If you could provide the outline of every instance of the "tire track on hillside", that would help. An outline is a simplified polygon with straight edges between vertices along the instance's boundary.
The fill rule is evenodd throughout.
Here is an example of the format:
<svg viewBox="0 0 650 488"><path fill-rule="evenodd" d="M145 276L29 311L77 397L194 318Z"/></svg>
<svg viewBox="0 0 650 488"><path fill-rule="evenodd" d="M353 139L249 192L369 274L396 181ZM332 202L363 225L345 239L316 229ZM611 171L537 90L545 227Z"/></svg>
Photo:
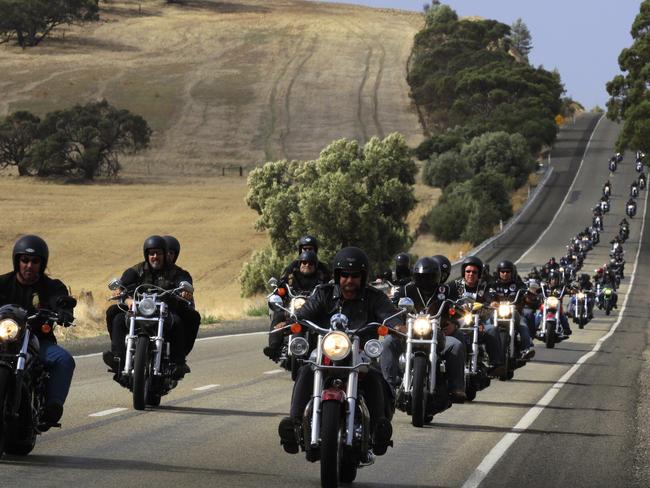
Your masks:
<svg viewBox="0 0 650 488"><path fill-rule="evenodd" d="M379 47L381 52L379 59L379 65L373 89L373 120L377 130L379 137L383 139L385 135L383 128L379 119L379 91L383 76L384 68L385 67L386 51L383 44L379 43Z"/></svg>
<svg viewBox="0 0 650 488"><path fill-rule="evenodd" d="M361 82L357 91L357 120L362 132L363 136L363 143L367 142L368 136L367 129L363 120L363 92L367 81L369 77L370 65L373 53L373 48L369 46L367 53L364 70L363 76Z"/></svg>
<svg viewBox="0 0 650 488"><path fill-rule="evenodd" d="M273 161L272 142L272 137L276 130L276 126L278 119L276 103L277 96L280 83L287 73L290 67L294 62L300 52L301 47L304 41L304 37L300 37L294 52L280 70L278 74L274 79L268 101L270 120L265 132L263 135L264 146L264 150L266 161Z"/></svg>
<svg viewBox="0 0 650 488"><path fill-rule="evenodd" d="M302 72L305 65L315 53L315 47L317 43L317 38L315 35L311 40L310 44L307 49L307 55L302 60L297 67L288 85L285 97L285 127L280 133L280 142L284 158L289 159L287 142L291 129L291 122L290 99L292 88L298 77Z"/></svg>

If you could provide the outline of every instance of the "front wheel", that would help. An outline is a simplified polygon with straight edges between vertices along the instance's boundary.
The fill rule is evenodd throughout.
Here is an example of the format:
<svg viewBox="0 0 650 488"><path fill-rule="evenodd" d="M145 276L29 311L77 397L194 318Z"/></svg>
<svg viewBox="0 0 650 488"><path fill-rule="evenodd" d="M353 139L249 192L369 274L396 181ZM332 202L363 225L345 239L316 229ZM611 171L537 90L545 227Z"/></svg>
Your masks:
<svg viewBox="0 0 650 488"><path fill-rule="evenodd" d="M336 401L325 401L322 405L321 430L320 460L321 482L321 486L325 488L334 487L338 486L339 477L340 457L342 453L340 452L342 435L341 404Z"/></svg>
<svg viewBox="0 0 650 488"><path fill-rule="evenodd" d="M412 425L416 427L423 427L426 413L427 397L426 379L427 369L427 359L423 356L415 356L413 362L413 373L411 399Z"/></svg>
<svg viewBox="0 0 650 488"><path fill-rule="evenodd" d="M299 360L296 356L292 355L290 356L291 378L294 382L295 382L297 378L300 365Z"/></svg>
<svg viewBox="0 0 650 488"><path fill-rule="evenodd" d="M550 322L552 323L547 322L547 328L546 332L545 341L546 348L550 349L554 348L556 341L556 322Z"/></svg>
<svg viewBox="0 0 650 488"><path fill-rule="evenodd" d="M8 410L9 406L8 396L9 382L11 378L11 373L8 369L3 367L4 368L0 368L0 458L4 451L7 435L8 425L7 421L9 414Z"/></svg>
<svg viewBox="0 0 650 488"><path fill-rule="evenodd" d="M149 338L145 336L139 336L137 342L135 351L133 381L133 407L137 410L144 410L146 405L147 393L147 386L149 373L148 368L148 360Z"/></svg>

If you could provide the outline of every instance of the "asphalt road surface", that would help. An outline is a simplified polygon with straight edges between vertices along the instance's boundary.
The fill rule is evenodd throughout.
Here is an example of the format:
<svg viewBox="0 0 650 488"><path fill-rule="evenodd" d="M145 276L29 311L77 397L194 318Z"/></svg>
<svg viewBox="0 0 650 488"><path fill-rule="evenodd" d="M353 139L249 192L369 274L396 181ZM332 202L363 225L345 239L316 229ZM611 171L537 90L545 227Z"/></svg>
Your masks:
<svg viewBox="0 0 650 488"><path fill-rule="evenodd" d="M412 428L409 418L398 411L393 421L395 447L372 466L359 471L355 487L477 486L635 486L632 453L636 443L637 381L645 347L648 316L649 237L640 238L646 195L643 191L637 218L631 219L631 236L626 245L626 278L620 291L619 310L607 317L600 311L583 331L574 327L573 337L548 351L538 342L536 360L516 371L514 381L494 383L472 402L456 406L435 417L431 425L421 429ZM132 410L129 392L113 382L98 354L76 356L77 369L63 419L63 428L41 435L32 454L25 458L6 456L1 462L1 486L59 487L64 486L122 487L141 486L171 487L200 486L247 487L319 487L319 465L306 462L304 456L284 454L277 436L277 423L288 410L292 385L289 375L260 354L267 337L259 333L216 337L199 340L189 360L192 371L156 408L141 412ZM618 127L605 119L599 122L585 154L584 130L565 148L569 164L576 164L577 176L556 182L566 190L548 198L537 212L547 212L546 204L556 208L524 231L532 249L523 244L500 250L513 260L519 259L520 270L563 254L568 238L590 223L590 210L599 198ZM590 271L606 261L609 242L622 216L627 189L635 174L629 154L611 179L614 190L612 211L607 215L600 245L589 254L585 269ZM612 336L601 342L613 326L617 327ZM598 343L600 349L583 359ZM566 203L557 211L567 191Z"/></svg>

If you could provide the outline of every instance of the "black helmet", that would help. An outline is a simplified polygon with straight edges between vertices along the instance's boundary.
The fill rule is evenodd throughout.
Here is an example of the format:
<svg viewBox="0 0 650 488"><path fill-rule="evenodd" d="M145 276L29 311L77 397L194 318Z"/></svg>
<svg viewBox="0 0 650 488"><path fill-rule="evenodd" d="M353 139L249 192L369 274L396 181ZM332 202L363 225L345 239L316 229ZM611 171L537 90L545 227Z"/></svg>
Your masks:
<svg viewBox="0 0 650 488"><path fill-rule="evenodd" d="M441 276L439 264L430 257L425 257L418 259L413 268L413 279L417 287L427 290L432 290L440 283L440 274Z"/></svg>
<svg viewBox="0 0 650 488"><path fill-rule="evenodd" d="M165 255L165 259L166 261L167 244L166 240L162 237L158 235L152 235L145 240L143 244L143 252L145 261L147 261L148 256L147 255L147 251L150 249L160 249L164 251Z"/></svg>
<svg viewBox="0 0 650 488"><path fill-rule="evenodd" d="M41 237L34 235L25 235L17 240L13 248L12 257L14 269L16 272L18 269L18 260L20 255L38 256L42 260L40 272L42 274L46 268L49 256L49 250L47 244Z"/></svg>
<svg viewBox="0 0 650 488"><path fill-rule="evenodd" d="M516 267L512 261L508 260L504 260L500 262L499 263L497 267L497 272L505 271L506 270L510 270L514 276L515 272L516 274ZM554 257L550 259L555 263L555 259Z"/></svg>
<svg viewBox="0 0 650 488"><path fill-rule="evenodd" d="M318 252L318 242L316 238L312 236L308 235L305 235L300 238L298 242L298 253L302 252L303 245L304 246L313 246L315 254L316 253Z"/></svg>
<svg viewBox="0 0 650 488"><path fill-rule="evenodd" d="M299 261L305 261L307 262L316 264L317 262L317 256L315 252L313 251L302 251L299 256Z"/></svg>
<svg viewBox="0 0 650 488"><path fill-rule="evenodd" d="M166 235L162 237L165 241L167 246L167 252L171 251L175 253L174 264L176 261L180 253L180 243L176 237L170 235Z"/></svg>
<svg viewBox="0 0 650 488"><path fill-rule="evenodd" d="M364 287L367 280L369 268L369 261L365 252L361 249L357 247L346 247L337 252L333 260L334 276L336 284L340 283L340 271L359 272L362 274L362 287Z"/></svg>
<svg viewBox="0 0 650 488"><path fill-rule="evenodd" d="M434 255L431 259L437 263L440 269L440 282L441 284L446 282L451 272L451 263L448 258L442 255Z"/></svg>
<svg viewBox="0 0 650 488"><path fill-rule="evenodd" d="M478 278L480 279L482 275L483 269L483 263L481 259L476 256L467 256L461 264L461 276L463 276L467 266L476 266L478 269Z"/></svg>
<svg viewBox="0 0 650 488"><path fill-rule="evenodd" d="M402 252L398 254L395 257L396 268L410 268L410 258L409 254Z"/></svg>

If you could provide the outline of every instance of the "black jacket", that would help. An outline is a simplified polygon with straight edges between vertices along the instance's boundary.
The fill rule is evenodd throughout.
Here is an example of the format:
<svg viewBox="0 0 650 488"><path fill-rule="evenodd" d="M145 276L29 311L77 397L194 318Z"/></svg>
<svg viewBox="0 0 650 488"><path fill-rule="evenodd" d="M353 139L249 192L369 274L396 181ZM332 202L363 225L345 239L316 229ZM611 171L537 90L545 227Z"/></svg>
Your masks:
<svg viewBox="0 0 650 488"><path fill-rule="evenodd" d="M382 322L387 318L395 314L398 310L383 292L367 286L363 289L360 297L354 300L344 300L337 284L329 283L316 288L315 292L299 310L297 314L299 319L307 319L324 328L329 328L329 320L332 315L339 312L347 316L350 330L357 329L366 325L371 322ZM402 316L397 316L387 322L388 327L393 327L403 322Z"/></svg>
<svg viewBox="0 0 650 488"><path fill-rule="evenodd" d="M10 304L17 305L27 310L30 315L35 313L39 307L54 311L59 311L60 309L56 304L57 298L69 295L67 287L60 280L52 279L45 275L41 275L39 281L33 285L21 285L16 278L16 272L14 271L0 276L0 305L5 305ZM39 330L36 333L37 337L51 341L56 342L53 330L46 334ZM67 312L72 313L72 309L66 309Z"/></svg>
<svg viewBox="0 0 650 488"><path fill-rule="evenodd" d="M330 271L324 263L320 261L317 262L316 271L317 279L319 283L326 283L330 281L331 277ZM300 260L296 259L289 264L284 270L281 277L281 281L287 281L290 275L300 273Z"/></svg>
<svg viewBox="0 0 650 488"><path fill-rule="evenodd" d="M173 289L179 286L180 282L185 281L192 283L192 279L189 273L176 265L166 266L158 272L154 270L144 261L125 270L120 279L122 285L126 287L127 291L131 293L140 285L145 284L149 284L157 286L165 290ZM177 312L180 310L187 308L184 303L178 300L170 300L168 302L172 311Z"/></svg>

